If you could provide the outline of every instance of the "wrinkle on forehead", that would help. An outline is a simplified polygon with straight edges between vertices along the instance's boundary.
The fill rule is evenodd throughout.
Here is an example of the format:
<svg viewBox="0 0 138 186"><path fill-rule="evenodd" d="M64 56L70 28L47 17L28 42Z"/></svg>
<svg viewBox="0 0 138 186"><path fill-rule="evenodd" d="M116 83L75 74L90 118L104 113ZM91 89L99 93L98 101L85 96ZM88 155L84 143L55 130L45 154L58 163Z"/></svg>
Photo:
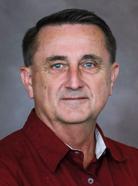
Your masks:
<svg viewBox="0 0 138 186"><path fill-rule="evenodd" d="M77 24L73 25L69 24L63 24L65 25L47 26L41 29L37 39L38 41L39 46L36 53L42 57L43 53L47 55L62 55L66 56L71 55L80 56L80 54L85 54L92 53L100 56L101 55L107 52L109 57L109 53L105 45L105 37L103 33L98 26L92 25L85 25Z"/></svg>
<svg viewBox="0 0 138 186"><path fill-rule="evenodd" d="M96 25L78 24L65 24L61 25L55 25L43 27L40 31L38 35L38 42L41 43L45 41L45 38L48 42L49 41L52 39L57 39L62 37L63 35L66 36L68 42L71 39L69 38L75 36L76 33L78 37L80 35L85 34L85 38L86 37L88 36L89 39L90 35L94 38L99 38L99 42L100 41L103 43L105 43L105 38L104 34L101 29L97 26ZM81 38L80 36L80 40L81 42ZM73 34L70 33L74 32L73 33ZM82 40L83 42L83 37Z"/></svg>

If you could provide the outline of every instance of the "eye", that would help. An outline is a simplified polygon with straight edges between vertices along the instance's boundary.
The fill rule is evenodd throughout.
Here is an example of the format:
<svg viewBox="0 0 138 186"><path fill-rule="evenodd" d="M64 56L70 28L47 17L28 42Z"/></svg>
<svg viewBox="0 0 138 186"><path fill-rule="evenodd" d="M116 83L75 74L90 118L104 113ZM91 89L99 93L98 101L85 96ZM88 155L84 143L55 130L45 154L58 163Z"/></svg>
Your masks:
<svg viewBox="0 0 138 186"><path fill-rule="evenodd" d="M83 61L80 65L80 67L83 71L94 74L95 73L100 69L100 66L96 61L92 60L85 60L87 61Z"/></svg>
<svg viewBox="0 0 138 186"><path fill-rule="evenodd" d="M82 65L86 68L90 68L94 67L94 64L90 62L86 63L85 63Z"/></svg>
<svg viewBox="0 0 138 186"><path fill-rule="evenodd" d="M62 69L64 66L64 64L60 63L54 63L56 64L52 64L51 67L53 69Z"/></svg>
<svg viewBox="0 0 138 186"><path fill-rule="evenodd" d="M86 69L90 69L95 67L97 65L95 63L90 61L91 62L86 62L82 63L82 67Z"/></svg>

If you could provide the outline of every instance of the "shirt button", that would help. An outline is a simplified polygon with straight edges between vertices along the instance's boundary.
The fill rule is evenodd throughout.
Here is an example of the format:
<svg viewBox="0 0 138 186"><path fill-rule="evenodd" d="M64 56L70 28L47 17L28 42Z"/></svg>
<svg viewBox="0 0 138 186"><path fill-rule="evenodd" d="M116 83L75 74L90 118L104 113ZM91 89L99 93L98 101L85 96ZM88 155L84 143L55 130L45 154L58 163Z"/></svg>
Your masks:
<svg viewBox="0 0 138 186"><path fill-rule="evenodd" d="M89 179L88 177L88 182L89 184L93 184L94 183L94 179L90 177Z"/></svg>

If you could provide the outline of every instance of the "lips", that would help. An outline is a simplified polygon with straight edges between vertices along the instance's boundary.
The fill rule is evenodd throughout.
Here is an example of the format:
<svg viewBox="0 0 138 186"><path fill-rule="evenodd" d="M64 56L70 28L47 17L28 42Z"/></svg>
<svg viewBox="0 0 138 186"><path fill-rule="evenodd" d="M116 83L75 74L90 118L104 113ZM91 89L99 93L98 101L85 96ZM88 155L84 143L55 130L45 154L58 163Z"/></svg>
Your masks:
<svg viewBox="0 0 138 186"><path fill-rule="evenodd" d="M79 107L82 106L87 103L88 103L88 97L63 97L61 100L61 104L64 103L62 104L67 106L65 107L67 107L74 110L75 109L81 108Z"/></svg>
<svg viewBox="0 0 138 186"><path fill-rule="evenodd" d="M80 100L89 99L86 97L65 97L67 98L62 98L62 100Z"/></svg>
<svg viewBox="0 0 138 186"><path fill-rule="evenodd" d="M61 100L68 103L77 103L75 104L79 103L83 103L88 100L88 97L82 96L76 96L78 97L74 96L70 96L72 97L63 97Z"/></svg>

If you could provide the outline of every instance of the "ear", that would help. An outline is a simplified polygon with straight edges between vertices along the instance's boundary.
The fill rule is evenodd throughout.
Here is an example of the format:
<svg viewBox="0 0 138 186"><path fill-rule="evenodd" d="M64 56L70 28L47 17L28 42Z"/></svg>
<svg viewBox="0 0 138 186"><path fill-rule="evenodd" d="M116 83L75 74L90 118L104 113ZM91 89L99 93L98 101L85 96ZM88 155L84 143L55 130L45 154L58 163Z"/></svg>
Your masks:
<svg viewBox="0 0 138 186"><path fill-rule="evenodd" d="M27 92L29 97L32 98L33 98L33 94L32 81L32 77L31 68L27 67L21 67L20 70L20 74L22 82Z"/></svg>
<svg viewBox="0 0 138 186"><path fill-rule="evenodd" d="M114 86L114 84L118 76L119 72L119 64L115 62L115 63L112 64L111 71L111 84L110 93L110 97L112 95L112 91Z"/></svg>

